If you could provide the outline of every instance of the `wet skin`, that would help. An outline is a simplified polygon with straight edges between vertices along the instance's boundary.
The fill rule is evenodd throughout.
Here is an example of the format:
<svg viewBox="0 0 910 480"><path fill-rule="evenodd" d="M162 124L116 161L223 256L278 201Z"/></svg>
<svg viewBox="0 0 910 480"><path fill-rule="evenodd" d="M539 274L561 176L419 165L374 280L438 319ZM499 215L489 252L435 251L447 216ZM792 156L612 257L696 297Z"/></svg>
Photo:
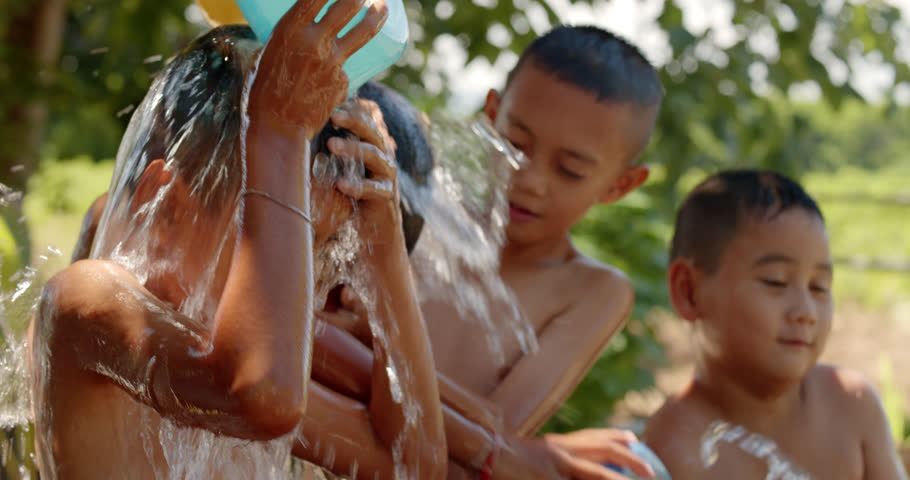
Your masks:
<svg viewBox="0 0 910 480"><path fill-rule="evenodd" d="M494 478L560 478L563 474L575 478L619 478L616 474L599 467L600 463L609 462L630 465L643 476L647 474L643 465L622 446L631 439L627 433L605 429L580 431L569 435L550 435L536 439L522 438L509 434L503 423L502 407L457 385L443 375L439 375L439 387L443 398L447 440L450 455L463 465L477 465L493 440L490 431L494 430L503 434L504 446L494 467ZM312 392L350 406L349 413L354 416L361 415L362 408L347 399L358 399L364 404L370 399L372 362L371 341L363 310L357 304L352 293L346 289L342 295L342 308L332 308L330 312L317 312L317 322L324 319L329 325L319 327L314 347L313 378L332 391L322 390L317 383ZM556 268L538 284L566 284L566 279L577 280L580 272L595 283L603 276L604 288L610 295L599 299L617 309L598 313L614 319L603 323L603 335L609 337L625 316L623 309L631 306L631 291L621 274L609 268L602 276L602 266L578 256L565 268ZM317 224L342 221L350 207L350 201L339 196L324 199L330 207L315 212ZM551 405L584 374L586 358L571 370L577 378L567 377L567 383L544 402ZM349 473L350 459L336 458L334 464L338 473ZM295 454L319 463L322 459L296 444ZM552 337L574 342L578 333L566 332ZM366 345L360 343L344 329L353 330ZM546 405L535 416L548 415ZM621 191L613 189L609 196L621 195ZM612 168L613 163L604 162L605 167ZM544 161L560 159L546 156ZM326 424L326 431L331 431L333 426ZM565 302L569 305L573 300L566 297ZM549 393L537 387L536 392ZM594 351L601 347L592 343ZM605 112L596 110L598 117Z"/></svg>
<svg viewBox="0 0 910 480"><path fill-rule="evenodd" d="M310 332L307 320L312 313L312 255L290 255L286 252L312 252L313 241L330 235L272 200L247 194L235 251L221 256L223 277L214 290L221 293L211 328L174 310L181 292L166 290L167 279L152 279L144 285L122 267L102 260L79 261L49 281L30 332L36 422L41 438L38 447L43 474L65 478L155 478L155 465L164 462L159 448L146 453L139 431L155 427L162 417L222 434L252 440L272 439L293 431L307 415L318 414L324 418L354 410L337 429L363 441L362 451L376 455L363 469L385 474L392 472L391 446L399 433L419 427L427 444L404 443L404 461L420 479L444 476L444 463L427 460L446 455L435 381L419 367L412 369L411 388L425 412L416 425L406 423L400 406L392 400L382 358L378 357L370 405L341 407L318 388L311 389L308 403L306 371ZM247 171L247 187L265 192L281 202L309 211L309 193L307 143L345 96L347 82L341 67L345 59L378 31L387 14L383 2L374 3L364 21L340 40L335 35L361 7L356 1L341 0L318 25L311 22L320 5L300 2L283 18L262 56L259 73L250 93ZM416 364L433 370L418 309L411 299L400 229L373 229L377 271L385 272L386 288L394 294L386 307L396 313L399 338L392 340L410 346ZM372 183L338 183L338 191L361 202L360 213L372 224L397 226L397 189L387 149L367 127L358 130L367 141L335 145L338 152L372 148L375 154L364 159L377 174ZM354 127L354 114L339 113L333 120ZM203 214L187 238L207 230L198 227L208 221ZM171 201L192 210L175 188ZM149 182L161 181L160 170L147 172Z"/></svg>

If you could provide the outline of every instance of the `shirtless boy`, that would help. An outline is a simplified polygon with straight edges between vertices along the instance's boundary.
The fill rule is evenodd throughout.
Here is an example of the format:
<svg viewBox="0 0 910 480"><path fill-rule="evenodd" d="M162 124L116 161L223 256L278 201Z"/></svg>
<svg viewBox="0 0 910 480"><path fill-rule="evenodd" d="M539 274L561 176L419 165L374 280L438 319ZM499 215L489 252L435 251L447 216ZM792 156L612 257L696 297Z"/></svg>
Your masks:
<svg viewBox="0 0 910 480"><path fill-rule="evenodd" d="M165 419L242 439L267 441L293 432L305 414L329 420L340 411L354 414L361 422L348 423L365 453L377 448L376 462L364 466L387 478L393 471L392 444L400 447L403 462L415 479L444 477L445 444L432 363L419 310L410 293L412 289L398 216L397 190L387 137L373 112L347 107L333 114L348 88L341 66L347 57L375 34L387 15L383 2L375 2L363 21L342 38L336 34L361 9L360 1L339 0L318 24L312 22L321 4L299 1L278 25L259 62L259 72L249 94L245 184L240 185L239 148L213 169L214 184L193 183L203 166L186 148L197 148L208 156L225 145L204 145L206 135L181 136L180 124L163 126L183 141L164 145L165 159L144 151L147 164L130 183L133 198L122 206L128 218L144 221L144 206L155 197L160 202L159 217L151 218L148 238L130 238L126 220L114 221L101 236L114 237L127 252L144 251L148 265L159 265L180 256L178 271L151 268L142 281L120 264L104 260L79 261L56 276L46 286L31 332L33 396L42 473L50 478L156 478L166 462L156 442L143 442L142 433ZM363 141L335 141L329 147L342 156L357 152L373 175L370 180L341 179L335 190L359 201L359 215L376 227L362 233L371 244L378 279L391 294L377 300L396 322L390 348L402 348L413 360L407 386L424 412L418 419L407 418L388 383L383 355L377 355L372 397L368 406L341 405L315 388L307 392L312 310L312 247L330 236L323 222L310 220L308 142L332 114L334 123L354 131ZM214 279L204 291L213 304L203 304L198 318L185 316L188 289L213 272ZM212 237L226 230L229 239L210 266ZM210 478L229 473L239 465L217 465ZM220 106L229 110L242 104L236 94ZM186 72L186 80L206 78L206 72ZM233 221L238 197L242 200L241 221ZM174 97L161 95L148 102L171 102ZM193 95L192 88L171 93ZM221 56L213 56L213 66L221 64Z"/></svg>
<svg viewBox="0 0 910 480"><path fill-rule="evenodd" d="M651 419L645 433L645 442L662 458L674 480L796 478L867 480L906 479L892 442L886 418L874 388L859 374L839 367L816 364L831 328L833 304L830 290L833 270L823 216L814 200L796 183L776 173L744 170L723 172L709 177L691 192L678 211L667 279L672 303L678 315L689 324L697 368L689 384Z"/></svg>
<svg viewBox="0 0 910 480"><path fill-rule="evenodd" d="M484 109L498 131L528 157L522 169L514 175L509 199L511 217L501 258L501 276L514 292L536 331L540 349L536 354L523 355L517 341L504 335L506 365L501 365L451 304L433 298L422 305L436 360L444 403L489 430L475 455L459 455L460 445L446 416L450 456L458 462L449 465L450 476L479 471L488 458L494 478L508 478L510 471L532 466L536 478L559 474L573 478L621 478L600 465L609 462L628 466L641 476L649 476L647 467L624 447L633 437L629 433L602 428L530 439L573 390L616 332L621 328L635 300L631 284L621 272L581 254L571 242L569 230L594 204L615 202L647 180L649 169L635 162L647 144L659 110L662 91L656 72L636 48L611 34L594 27L559 27L535 41L522 55L502 92L490 91ZM503 460L519 460L507 468L498 468ZM521 456L517 459L493 454L497 451ZM356 312L356 301L344 306Z"/></svg>
<svg viewBox="0 0 910 480"><path fill-rule="evenodd" d="M663 94L656 72L637 49L616 36L595 27L559 27L530 44L509 76L503 91L489 91L484 109L499 133L527 156L525 165L514 175L509 197L510 219L501 256L500 274L515 294L538 336L539 350L536 354L523 355L516 340L504 338L506 365L500 365L475 335L443 305L433 303L424 309L438 370L469 391L494 403L503 413L503 432L508 435L531 436L562 404L625 321L635 300L632 286L621 271L581 254L571 242L570 230L594 204L615 202L643 183L649 175L648 167L635 162L649 141ZM615 440L626 438L625 433L581 431L570 437L548 436L550 440L598 463L614 459L609 450L619 447ZM584 437L600 444L586 443Z"/></svg>

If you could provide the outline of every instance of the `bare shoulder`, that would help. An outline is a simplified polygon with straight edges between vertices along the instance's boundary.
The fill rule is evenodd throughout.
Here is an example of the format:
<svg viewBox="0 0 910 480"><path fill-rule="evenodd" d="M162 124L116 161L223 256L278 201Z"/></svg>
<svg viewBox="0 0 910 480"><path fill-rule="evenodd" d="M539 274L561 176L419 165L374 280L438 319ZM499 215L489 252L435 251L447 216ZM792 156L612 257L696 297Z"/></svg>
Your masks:
<svg viewBox="0 0 910 480"><path fill-rule="evenodd" d="M842 436L855 437L861 447L863 470L863 478L907 480L907 476L894 444L887 416L876 389L868 379L860 373L846 368L824 365L819 365L812 370L807 378L811 383L809 387L815 389L816 404L827 401L831 404L822 407L834 414L827 417L839 419L842 423L836 427Z"/></svg>
<svg viewBox="0 0 910 480"><path fill-rule="evenodd" d="M693 393L690 387L667 401L649 420L643 434L642 439L657 455L668 469L674 479L701 478L704 472L699 463L699 447L702 437L710 425L710 419L717 417L711 414L712 408L705 401Z"/></svg>
<svg viewBox="0 0 910 480"><path fill-rule="evenodd" d="M618 302L631 305L634 300L634 291L631 283L625 273L613 266L599 261L583 254L579 253L576 257L566 265L567 277L578 295L576 302L587 300L591 303L600 304L614 304Z"/></svg>
<svg viewBox="0 0 910 480"><path fill-rule="evenodd" d="M821 411L831 412L831 418L839 418L843 423L844 432L854 432L858 435L865 436L871 432L877 432L877 427L887 422L879 394L872 382L860 372L847 368L829 365L817 365L808 374L806 380L809 391L813 392L812 399L813 407Z"/></svg>
<svg viewBox="0 0 910 480"><path fill-rule="evenodd" d="M819 401L830 402L833 407L853 407L878 408L879 402L878 392L868 378L858 371L847 368L831 365L820 364L814 367L806 377L807 386L811 391L816 393L815 398Z"/></svg>

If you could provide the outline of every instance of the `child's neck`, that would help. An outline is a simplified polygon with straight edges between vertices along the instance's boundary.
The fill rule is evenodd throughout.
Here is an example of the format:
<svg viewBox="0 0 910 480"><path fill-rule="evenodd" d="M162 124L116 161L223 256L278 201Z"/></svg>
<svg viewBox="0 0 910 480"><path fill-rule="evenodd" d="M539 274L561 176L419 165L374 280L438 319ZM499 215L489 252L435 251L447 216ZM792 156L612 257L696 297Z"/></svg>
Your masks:
<svg viewBox="0 0 910 480"><path fill-rule="evenodd" d="M525 244L520 244L506 240L500 255L500 270L510 270L526 268L537 268L561 264L572 258L576 252L569 235L565 235L551 239Z"/></svg>
<svg viewBox="0 0 910 480"><path fill-rule="evenodd" d="M725 372L717 371L698 365L692 387L693 391L706 398L713 407L717 408L726 421L744 426L759 433L770 434L780 428L785 428L793 421L799 418L804 400L804 381L785 383L771 380L766 382L755 381L756 377L752 376L750 382L747 375L729 375Z"/></svg>

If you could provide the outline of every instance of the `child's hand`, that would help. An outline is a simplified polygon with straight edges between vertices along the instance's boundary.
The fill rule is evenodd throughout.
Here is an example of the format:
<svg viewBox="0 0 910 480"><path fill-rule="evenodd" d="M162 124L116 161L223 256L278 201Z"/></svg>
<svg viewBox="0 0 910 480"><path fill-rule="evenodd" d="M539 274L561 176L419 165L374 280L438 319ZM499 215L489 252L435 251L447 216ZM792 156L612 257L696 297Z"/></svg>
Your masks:
<svg viewBox="0 0 910 480"><path fill-rule="evenodd" d="M632 432L614 429L585 429L565 434L546 434L542 440L548 445L558 447L556 450L557 464L562 472L568 474L573 478L626 478L619 474L612 472L607 476L602 465L609 464L627 468L641 478L648 479L655 478L654 470L627 447L637 440ZM579 476L577 472L588 472L590 476Z"/></svg>
<svg viewBox="0 0 910 480"><path fill-rule="evenodd" d="M376 235L376 238L364 238L369 241L384 240L385 235L401 233L401 215L398 204L397 169L394 162L394 141L389 135L379 107L372 101L360 99L350 101L332 114L331 121L337 126L348 130L355 135L348 138L334 137L329 140L328 147L332 153L347 162L355 162L362 161L366 175L348 175L336 181L336 188L342 193L357 201L360 218L368 228L361 228L361 235Z"/></svg>
<svg viewBox="0 0 910 480"><path fill-rule="evenodd" d="M370 6L365 18L343 37L337 38L338 33L361 9L366 0L339 0L331 6L318 24L313 22L325 1L298 0L276 26L262 54L251 94L250 113L265 115L272 128L302 127L309 138L322 128L334 107L344 101L348 88L348 79L341 66L351 55L364 45L380 30L388 15L385 0L377 0Z"/></svg>

